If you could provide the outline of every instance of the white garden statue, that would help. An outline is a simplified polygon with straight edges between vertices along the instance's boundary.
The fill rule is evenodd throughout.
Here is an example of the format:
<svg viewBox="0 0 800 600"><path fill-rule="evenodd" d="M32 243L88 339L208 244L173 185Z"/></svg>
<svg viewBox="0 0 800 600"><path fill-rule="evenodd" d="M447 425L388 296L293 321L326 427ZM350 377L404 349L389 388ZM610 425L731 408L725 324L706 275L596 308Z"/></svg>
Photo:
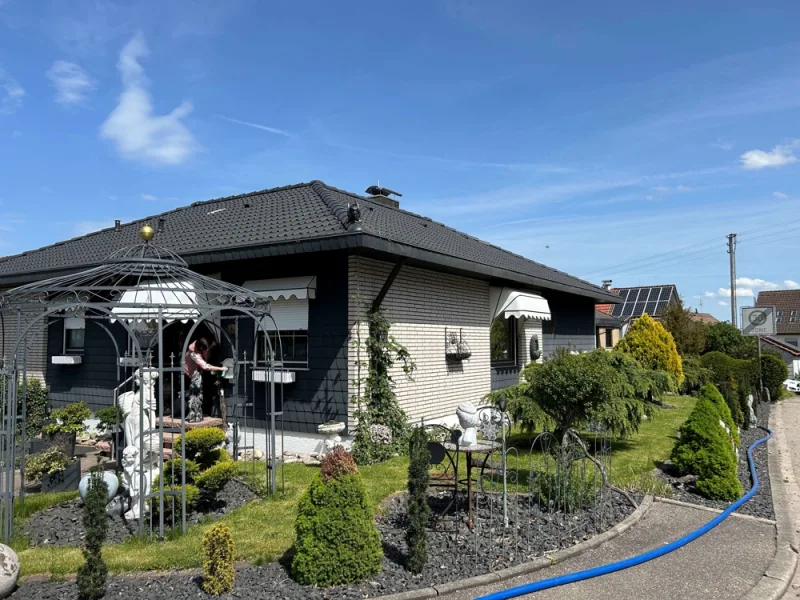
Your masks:
<svg viewBox="0 0 800 600"><path fill-rule="evenodd" d="M160 472L158 454L145 448L145 455L140 462L139 457L139 449L135 446L129 445L124 449L122 457L123 477L123 486L128 492L130 499L130 509L124 516L129 519L138 519L142 516L140 504L141 498L150 494L153 482Z"/></svg>
<svg viewBox="0 0 800 600"><path fill-rule="evenodd" d="M149 371L143 374L137 369L134 375L135 390L120 395L118 399L118 405L125 416L124 425L125 442L126 446L140 446L139 438L142 426L146 432L155 428L157 406L154 391L154 386L159 373Z"/></svg>
<svg viewBox="0 0 800 600"><path fill-rule="evenodd" d="M456 414L460 425L464 431L459 444L464 447L469 447L475 445L477 441L477 434L476 427L478 424L478 418L477 411L471 402L466 402L459 405L456 410Z"/></svg>

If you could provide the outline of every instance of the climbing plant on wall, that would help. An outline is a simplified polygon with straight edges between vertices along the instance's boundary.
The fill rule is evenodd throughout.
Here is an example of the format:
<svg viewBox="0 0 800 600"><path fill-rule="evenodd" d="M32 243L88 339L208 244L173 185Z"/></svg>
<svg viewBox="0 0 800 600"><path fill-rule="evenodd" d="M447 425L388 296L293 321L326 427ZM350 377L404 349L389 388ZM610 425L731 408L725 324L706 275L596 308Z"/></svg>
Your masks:
<svg viewBox="0 0 800 600"><path fill-rule="evenodd" d="M399 405L394 389L394 382L389 372L396 364L400 365L405 375L410 377L415 369L415 364L407 349L390 334L391 324L382 308L367 311L366 320L368 332L366 339L362 339L360 321L355 324L356 337L350 342L355 355L355 377L352 382L355 392L350 399L356 404L355 415L358 421L352 452L358 464L369 464L385 460L404 450L408 435L408 423L406 414Z"/></svg>

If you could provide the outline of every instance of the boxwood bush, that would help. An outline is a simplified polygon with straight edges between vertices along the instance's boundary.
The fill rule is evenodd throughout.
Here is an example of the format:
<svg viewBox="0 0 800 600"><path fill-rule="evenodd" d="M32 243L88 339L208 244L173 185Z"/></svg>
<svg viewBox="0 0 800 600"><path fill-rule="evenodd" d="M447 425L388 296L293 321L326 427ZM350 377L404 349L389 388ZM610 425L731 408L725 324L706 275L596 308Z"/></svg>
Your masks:
<svg viewBox="0 0 800 600"><path fill-rule="evenodd" d="M185 463L186 477L186 483L194 483L196 478L200 472L200 467L195 461L178 459L172 459L164 462L162 473L165 481L165 485L173 486L180 486L182 483L182 463Z"/></svg>
<svg viewBox="0 0 800 600"><path fill-rule="evenodd" d="M292 564L292 577L301 584L325 587L360 582L376 574L381 570L383 555L381 540L366 499L366 492L359 474L355 472L343 474L325 481L318 474L300 500L295 527L296 531L295 552Z"/></svg>
<svg viewBox="0 0 800 600"><path fill-rule="evenodd" d="M734 500L742 494L742 488L737 475L737 462L732 438L728 435L720 424L722 417L718 409L719 403L705 396L701 396L689 417L680 429L680 440L673 449L672 460L682 474L695 474L697 478L696 488L699 492L710 499L730 501Z"/></svg>
<svg viewBox="0 0 800 600"><path fill-rule="evenodd" d="M228 456L224 449L218 448L225 442L225 433L222 429L214 427L204 427L188 431L185 435L185 458L198 462L202 468L206 468L220 461L222 453ZM181 436L177 436L173 443L173 448L178 456L181 452Z"/></svg>
<svg viewBox="0 0 800 600"><path fill-rule="evenodd" d="M239 470L239 466L236 462L230 461L224 461L216 464L196 476L195 481L196 484L202 491L215 493L222 489L228 482L236 476Z"/></svg>

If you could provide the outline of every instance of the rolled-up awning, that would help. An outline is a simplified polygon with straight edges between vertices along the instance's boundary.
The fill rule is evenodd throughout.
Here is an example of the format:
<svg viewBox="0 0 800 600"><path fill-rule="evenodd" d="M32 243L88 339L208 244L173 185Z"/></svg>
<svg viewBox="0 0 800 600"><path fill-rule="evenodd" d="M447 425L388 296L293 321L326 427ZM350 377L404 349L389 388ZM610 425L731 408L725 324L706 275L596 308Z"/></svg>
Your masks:
<svg viewBox="0 0 800 600"><path fill-rule="evenodd" d="M118 302L119 306L113 307L112 312L115 318L131 321L150 321L158 319L159 313L163 320L169 321L180 320L184 322L198 317L201 313L197 307L198 300L194 285L189 281L175 282L152 282L142 282L138 287L128 289L124 291Z"/></svg>
<svg viewBox="0 0 800 600"><path fill-rule="evenodd" d="M310 299L314 299L316 291L316 276L304 276L300 277L276 278L272 279L252 280L244 282L243 287L259 293L261 295L273 300L287 300L294 298L299 300Z"/></svg>
<svg viewBox="0 0 800 600"><path fill-rule="evenodd" d="M503 288L491 287L490 292L490 321L499 317L506 318L512 317L521 318L530 318L544 320L551 320L551 313L546 299L534 293L516 290L512 288L503 287Z"/></svg>

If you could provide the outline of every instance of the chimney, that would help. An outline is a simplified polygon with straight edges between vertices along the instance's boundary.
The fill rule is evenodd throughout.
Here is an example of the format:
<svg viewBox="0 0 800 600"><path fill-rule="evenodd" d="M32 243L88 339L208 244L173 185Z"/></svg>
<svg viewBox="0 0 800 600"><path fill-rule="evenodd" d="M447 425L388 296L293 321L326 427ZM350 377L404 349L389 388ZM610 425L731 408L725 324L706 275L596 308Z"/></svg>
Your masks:
<svg viewBox="0 0 800 600"><path fill-rule="evenodd" d="M378 182L378 185L374 185L367 188L365 192L370 195L369 199L382 205L392 208L399 208L400 204L398 200L388 197L392 195L399 197L403 195L387 188L381 187Z"/></svg>
<svg viewBox="0 0 800 600"><path fill-rule="evenodd" d="M609 290L612 283L612 280L603 280L602 283L602 288L606 290Z"/></svg>

